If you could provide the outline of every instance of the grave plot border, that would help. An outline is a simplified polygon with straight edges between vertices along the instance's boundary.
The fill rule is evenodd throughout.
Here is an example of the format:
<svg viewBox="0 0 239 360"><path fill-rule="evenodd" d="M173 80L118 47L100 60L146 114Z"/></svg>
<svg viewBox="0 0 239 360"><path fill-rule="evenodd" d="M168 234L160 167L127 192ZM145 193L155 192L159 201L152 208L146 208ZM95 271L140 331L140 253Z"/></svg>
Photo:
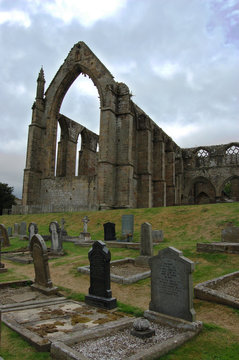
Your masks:
<svg viewBox="0 0 239 360"><path fill-rule="evenodd" d="M217 278L212 279L202 283L197 284L194 288L194 295L196 298L225 305L228 305L233 307L239 309L239 298L234 297L230 295L223 293L210 287L211 286L216 285L220 283L224 283L235 278L239 278L239 271L237 271Z"/></svg>
<svg viewBox="0 0 239 360"><path fill-rule="evenodd" d="M131 284L143 279L145 279L151 276L151 272L149 268L149 271L139 273L131 276L125 277L116 275L112 273L112 269L111 271L110 276L111 281L122 284ZM131 258L126 258L124 259L111 261L110 265L115 264L120 264L131 263L135 264L135 259ZM77 271L81 273L90 275L90 265L86 265L88 266L82 266L77 268Z"/></svg>

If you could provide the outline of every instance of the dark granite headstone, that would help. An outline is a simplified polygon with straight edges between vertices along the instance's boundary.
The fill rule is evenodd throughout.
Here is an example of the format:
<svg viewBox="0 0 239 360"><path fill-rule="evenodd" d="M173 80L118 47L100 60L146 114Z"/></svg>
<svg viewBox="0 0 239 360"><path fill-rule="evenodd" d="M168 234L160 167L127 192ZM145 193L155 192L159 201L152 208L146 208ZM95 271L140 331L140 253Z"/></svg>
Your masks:
<svg viewBox="0 0 239 360"><path fill-rule="evenodd" d="M194 263L190 260L182 256L182 252L172 247L167 248L159 251L158 255L150 258L149 262L151 269L151 301L149 307L150 310L189 321L195 321L195 312L193 308L193 294L192 273L194 269Z"/></svg>
<svg viewBox="0 0 239 360"><path fill-rule="evenodd" d="M50 274L48 262L48 254L46 245L43 239L39 234L35 234L31 239L30 244L30 248L31 254L33 258L35 273L35 281L31 286L35 289L39 290L45 294L51 294L57 292L57 287L54 287L50 278Z"/></svg>
<svg viewBox="0 0 239 360"><path fill-rule="evenodd" d="M230 223L229 222L225 229L222 230L221 235L221 242L238 243L239 243L239 227L236 227L234 226Z"/></svg>
<svg viewBox="0 0 239 360"><path fill-rule="evenodd" d="M125 238L126 241L133 241L134 225L134 215L130 214L131 215L122 215L122 237Z"/></svg>
<svg viewBox="0 0 239 360"><path fill-rule="evenodd" d="M111 255L104 242L100 241L95 241L93 245L88 254L88 256L90 263L90 283L89 294L85 298L85 302L90 305L104 308L108 309L112 309L116 307L116 298L112 298L112 293L110 287L110 265Z"/></svg>
<svg viewBox="0 0 239 360"><path fill-rule="evenodd" d="M115 227L115 223L110 222L106 222L108 223L103 224L104 228L104 239L105 241L116 240Z"/></svg>
<svg viewBox="0 0 239 360"><path fill-rule="evenodd" d="M0 224L0 239L2 239L2 247L6 247L10 246L10 244L7 230L4 224Z"/></svg>

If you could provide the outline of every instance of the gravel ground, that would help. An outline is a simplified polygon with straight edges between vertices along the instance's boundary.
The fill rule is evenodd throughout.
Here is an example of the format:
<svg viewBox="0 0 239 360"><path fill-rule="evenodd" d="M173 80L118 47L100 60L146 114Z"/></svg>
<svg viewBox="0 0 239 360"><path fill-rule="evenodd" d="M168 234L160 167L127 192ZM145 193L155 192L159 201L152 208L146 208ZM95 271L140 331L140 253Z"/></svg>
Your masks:
<svg viewBox="0 0 239 360"><path fill-rule="evenodd" d="M155 336L147 339L141 339L130 334L131 328L116 332L109 336L103 337L99 339L93 340L88 340L75 345L74 345L73 349L80 352L89 359L112 360L124 360L133 355L141 349L141 350L150 348L153 345L162 341L164 341L180 333L180 331L171 327L159 324L150 324L155 330Z"/></svg>
<svg viewBox="0 0 239 360"><path fill-rule="evenodd" d="M222 282L218 284L210 286L209 287L213 289L221 292L234 297L237 298L239 298L239 278L235 278L224 282Z"/></svg>

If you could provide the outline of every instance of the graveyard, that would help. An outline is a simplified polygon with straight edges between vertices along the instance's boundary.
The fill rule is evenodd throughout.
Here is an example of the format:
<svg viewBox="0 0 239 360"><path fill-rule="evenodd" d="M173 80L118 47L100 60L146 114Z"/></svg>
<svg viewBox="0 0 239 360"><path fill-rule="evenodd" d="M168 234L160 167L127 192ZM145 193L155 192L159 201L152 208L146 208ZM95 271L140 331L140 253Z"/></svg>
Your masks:
<svg viewBox="0 0 239 360"><path fill-rule="evenodd" d="M159 267L156 261L163 263L165 257L186 261L187 267L193 282L193 287L198 286L202 293L207 286L216 293L227 276L239 270L239 254L228 251L198 251L197 244L220 243L222 233L229 223L235 227L239 227L239 203L227 203L192 206L182 206L161 208L96 211L1 216L1 223L7 228L12 227L12 233L8 242L3 243L1 261L4 265L4 271L0 272L0 283L22 281L33 282L35 277L34 264L9 260L8 255L21 249L23 254L28 251L29 239L23 234L14 234L14 224L26 223L26 232L28 236L27 226L33 223L31 252L38 251L33 245L38 237L37 233L45 240L44 257L48 253L49 274L46 270L47 289L52 291L52 303L66 304L73 311L76 307L75 302L87 299L85 307L98 301L97 296L102 294L93 281L99 274L80 273L78 267L90 267L88 253L94 246L96 240L100 241L97 249L104 252L108 265L111 263L111 273L117 261L130 259L150 272L150 268ZM212 301L209 296L198 298L191 296L191 302L186 309L181 309L187 321L198 321L203 323L203 328L197 335L177 348L160 357L165 360L176 359L238 359L239 345L239 309L234 305L238 300L237 279L234 278L234 303L223 303ZM131 324L135 317L142 316L145 311L150 319L152 311L163 312L171 306L171 316L180 316L174 313L174 306L178 295L181 291L180 287L177 288L178 278L176 277L174 297L166 297L160 300L161 307L158 308L158 295L154 290L151 297L151 275L131 283L116 282L107 280L103 306L107 306L114 319L118 318L122 324ZM1 340L1 355L5 360L14 358L29 359L52 359L49 351L39 351L6 325L2 323ZM142 250L141 237L142 231L146 237L149 230L163 232L163 238ZM134 227L123 233L122 228L122 215L134 215ZM13 288L8 293L0 290L4 299L4 307L8 305L8 299L20 296L21 290ZM112 241L104 241L104 231L106 223L114 223L116 228L108 230ZM57 241L61 226L65 231L62 244ZM152 275L152 283L157 287L158 277ZM91 313L89 322L97 320L95 314ZM62 296L56 301L56 287ZM122 275L124 271L129 272L129 267L125 270L118 269L118 274ZM60 347L56 343L54 350L57 355ZM70 346L69 339L62 348ZM165 259L165 269L169 266ZM103 244L110 250L109 254ZM213 286L209 282L214 279ZM105 346L102 341L99 346ZM175 271L179 271L179 265ZM51 302L49 297L49 307Z"/></svg>

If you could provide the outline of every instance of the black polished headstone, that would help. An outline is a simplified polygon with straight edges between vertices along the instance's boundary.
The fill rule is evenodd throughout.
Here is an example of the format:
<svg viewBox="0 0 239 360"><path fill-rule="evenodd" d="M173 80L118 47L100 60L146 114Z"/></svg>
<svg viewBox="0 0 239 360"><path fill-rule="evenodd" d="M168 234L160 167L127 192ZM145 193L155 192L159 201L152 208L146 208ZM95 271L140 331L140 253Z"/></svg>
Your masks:
<svg viewBox="0 0 239 360"><path fill-rule="evenodd" d="M99 307L107 309L112 309L117 307L116 298L112 298L112 293L110 287L110 264L111 256L110 252L106 246L103 241L95 241L93 245L88 254L89 262L90 260L90 283L89 294L85 298L85 302L90 305Z"/></svg>
<svg viewBox="0 0 239 360"><path fill-rule="evenodd" d="M115 225L115 223L110 222L106 222L108 223L103 224L104 228L104 239L105 241L116 240Z"/></svg>

